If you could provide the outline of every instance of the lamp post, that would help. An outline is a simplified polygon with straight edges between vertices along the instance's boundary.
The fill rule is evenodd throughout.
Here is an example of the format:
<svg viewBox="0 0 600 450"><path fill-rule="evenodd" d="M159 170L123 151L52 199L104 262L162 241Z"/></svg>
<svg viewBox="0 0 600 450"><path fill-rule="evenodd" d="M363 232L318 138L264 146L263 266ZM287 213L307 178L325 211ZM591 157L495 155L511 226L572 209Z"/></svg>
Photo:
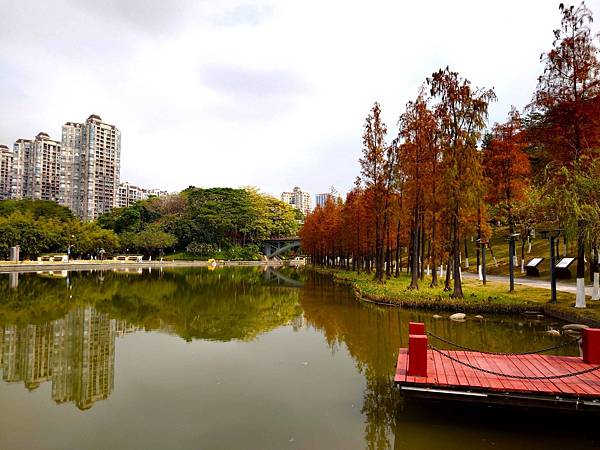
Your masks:
<svg viewBox="0 0 600 450"><path fill-rule="evenodd" d="M486 245L488 244L489 240L486 238L479 238L481 239L477 239L477 241L481 246L481 255L482 259L481 261L482 279L483 285L486 285Z"/></svg>
<svg viewBox="0 0 600 450"><path fill-rule="evenodd" d="M509 272L510 286L509 290L510 292L514 291L514 265L515 243L515 238L519 236L519 233L514 233L507 236L508 241L509 245Z"/></svg>
<svg viewBox="0 0 600 450"><path fill-rule="evenodd" d="M555 239L561 236L564 230L561 229L557 229L553 230L542 230L541 233L543 239L549 239L550 245L550 260L551 282L551 303L556 303L556 277L555 266L556 262L555 251Z"/></svg>

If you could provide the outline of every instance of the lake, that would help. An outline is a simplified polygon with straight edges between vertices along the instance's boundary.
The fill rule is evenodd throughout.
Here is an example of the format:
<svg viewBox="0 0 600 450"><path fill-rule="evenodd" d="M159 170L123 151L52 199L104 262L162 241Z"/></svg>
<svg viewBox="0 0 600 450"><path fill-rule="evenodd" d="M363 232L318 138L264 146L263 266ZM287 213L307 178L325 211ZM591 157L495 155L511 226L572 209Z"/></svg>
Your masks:
<svg viewBox="0 0 600 450"><path fill-rule="evenodd" d="M429 331L464 345L495 351L526 351L553 345L570 338L548 336L545 331L563 324L552 318L492 316L460 322L432 318L432 312L383 307L357 302L349 288L334 284L329 277L297 269L232 268L181 268L169 269L0 274L0 449L413 449L529 449L599 448L600 435L592 418L566 414L404 401L392 381L399 347L407 345L408 321L424 321ZM565 347L558 354L577 354L577 348Z"/></svg>

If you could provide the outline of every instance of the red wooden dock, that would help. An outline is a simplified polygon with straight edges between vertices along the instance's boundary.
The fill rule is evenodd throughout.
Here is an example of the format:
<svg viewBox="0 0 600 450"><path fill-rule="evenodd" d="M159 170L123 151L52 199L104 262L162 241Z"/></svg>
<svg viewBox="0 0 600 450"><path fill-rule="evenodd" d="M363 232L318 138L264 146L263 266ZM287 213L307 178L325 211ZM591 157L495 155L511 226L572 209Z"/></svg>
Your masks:
<svg viewBox="0 0 600 450"><path fill-rule="evenodd" d="M482 352L441 350L429 345L423 324L411 324L411 333L409 339L409 349L404 348L399 351L395 380L404 394L432 399L450 399L495 404L509 404L525 406L538 406L565 409L600 411L600 330L583 331L583 357L554 356L539 354L491 354Z"/></svg>

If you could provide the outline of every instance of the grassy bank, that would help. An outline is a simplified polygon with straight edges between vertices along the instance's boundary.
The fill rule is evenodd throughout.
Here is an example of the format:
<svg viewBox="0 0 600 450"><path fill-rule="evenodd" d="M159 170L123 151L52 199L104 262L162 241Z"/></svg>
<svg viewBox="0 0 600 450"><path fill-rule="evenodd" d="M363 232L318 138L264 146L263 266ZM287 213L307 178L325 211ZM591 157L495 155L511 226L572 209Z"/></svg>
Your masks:
<svg viewBox="0 0 600 450"><path fill-rule="evenodd" d="M463 284L464 299L457 300L450 297L450 292L443 292L443 284L433 288L429 287L429 280L421 281L419 290L409 289L410 279L406 273L397 278L391 278L384 284L375 283L372 274L358 274L354 272L318 269L318 271L331 274L336 282L343 283L351 285L360 299L390 305L445 311L472 313L522 313L526 311L537 311L569 321L600 326L600 302L588 302L589 307L585 309L574 309L575 295L570 293L557 292L557 304L549 304L550 290L517 285L512 293L508 291L507 283L489 282L484 286L478 279L464 279Z"/></svg>

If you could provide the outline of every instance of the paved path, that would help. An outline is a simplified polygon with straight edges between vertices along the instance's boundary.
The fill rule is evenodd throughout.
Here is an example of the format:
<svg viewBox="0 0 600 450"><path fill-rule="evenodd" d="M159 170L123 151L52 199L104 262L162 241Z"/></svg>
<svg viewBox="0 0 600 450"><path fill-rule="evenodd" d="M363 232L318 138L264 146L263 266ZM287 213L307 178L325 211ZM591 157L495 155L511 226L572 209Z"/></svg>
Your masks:
<svg viewBox="0 0 600 450"><path fill-rule="evenodd" d="M551 284L549 280L544 280L520 277L515 277L515 284L551 290ZM558 291L576 294L576 285L571 283L557 282L557 291ZM501 282L509 284L509 276L491 275L487 275L487 280ZM474 273L463 272L462 275L466 278L476 278L479 276ZM592 296L592 285L586 285L586 295Z"/></svg>

